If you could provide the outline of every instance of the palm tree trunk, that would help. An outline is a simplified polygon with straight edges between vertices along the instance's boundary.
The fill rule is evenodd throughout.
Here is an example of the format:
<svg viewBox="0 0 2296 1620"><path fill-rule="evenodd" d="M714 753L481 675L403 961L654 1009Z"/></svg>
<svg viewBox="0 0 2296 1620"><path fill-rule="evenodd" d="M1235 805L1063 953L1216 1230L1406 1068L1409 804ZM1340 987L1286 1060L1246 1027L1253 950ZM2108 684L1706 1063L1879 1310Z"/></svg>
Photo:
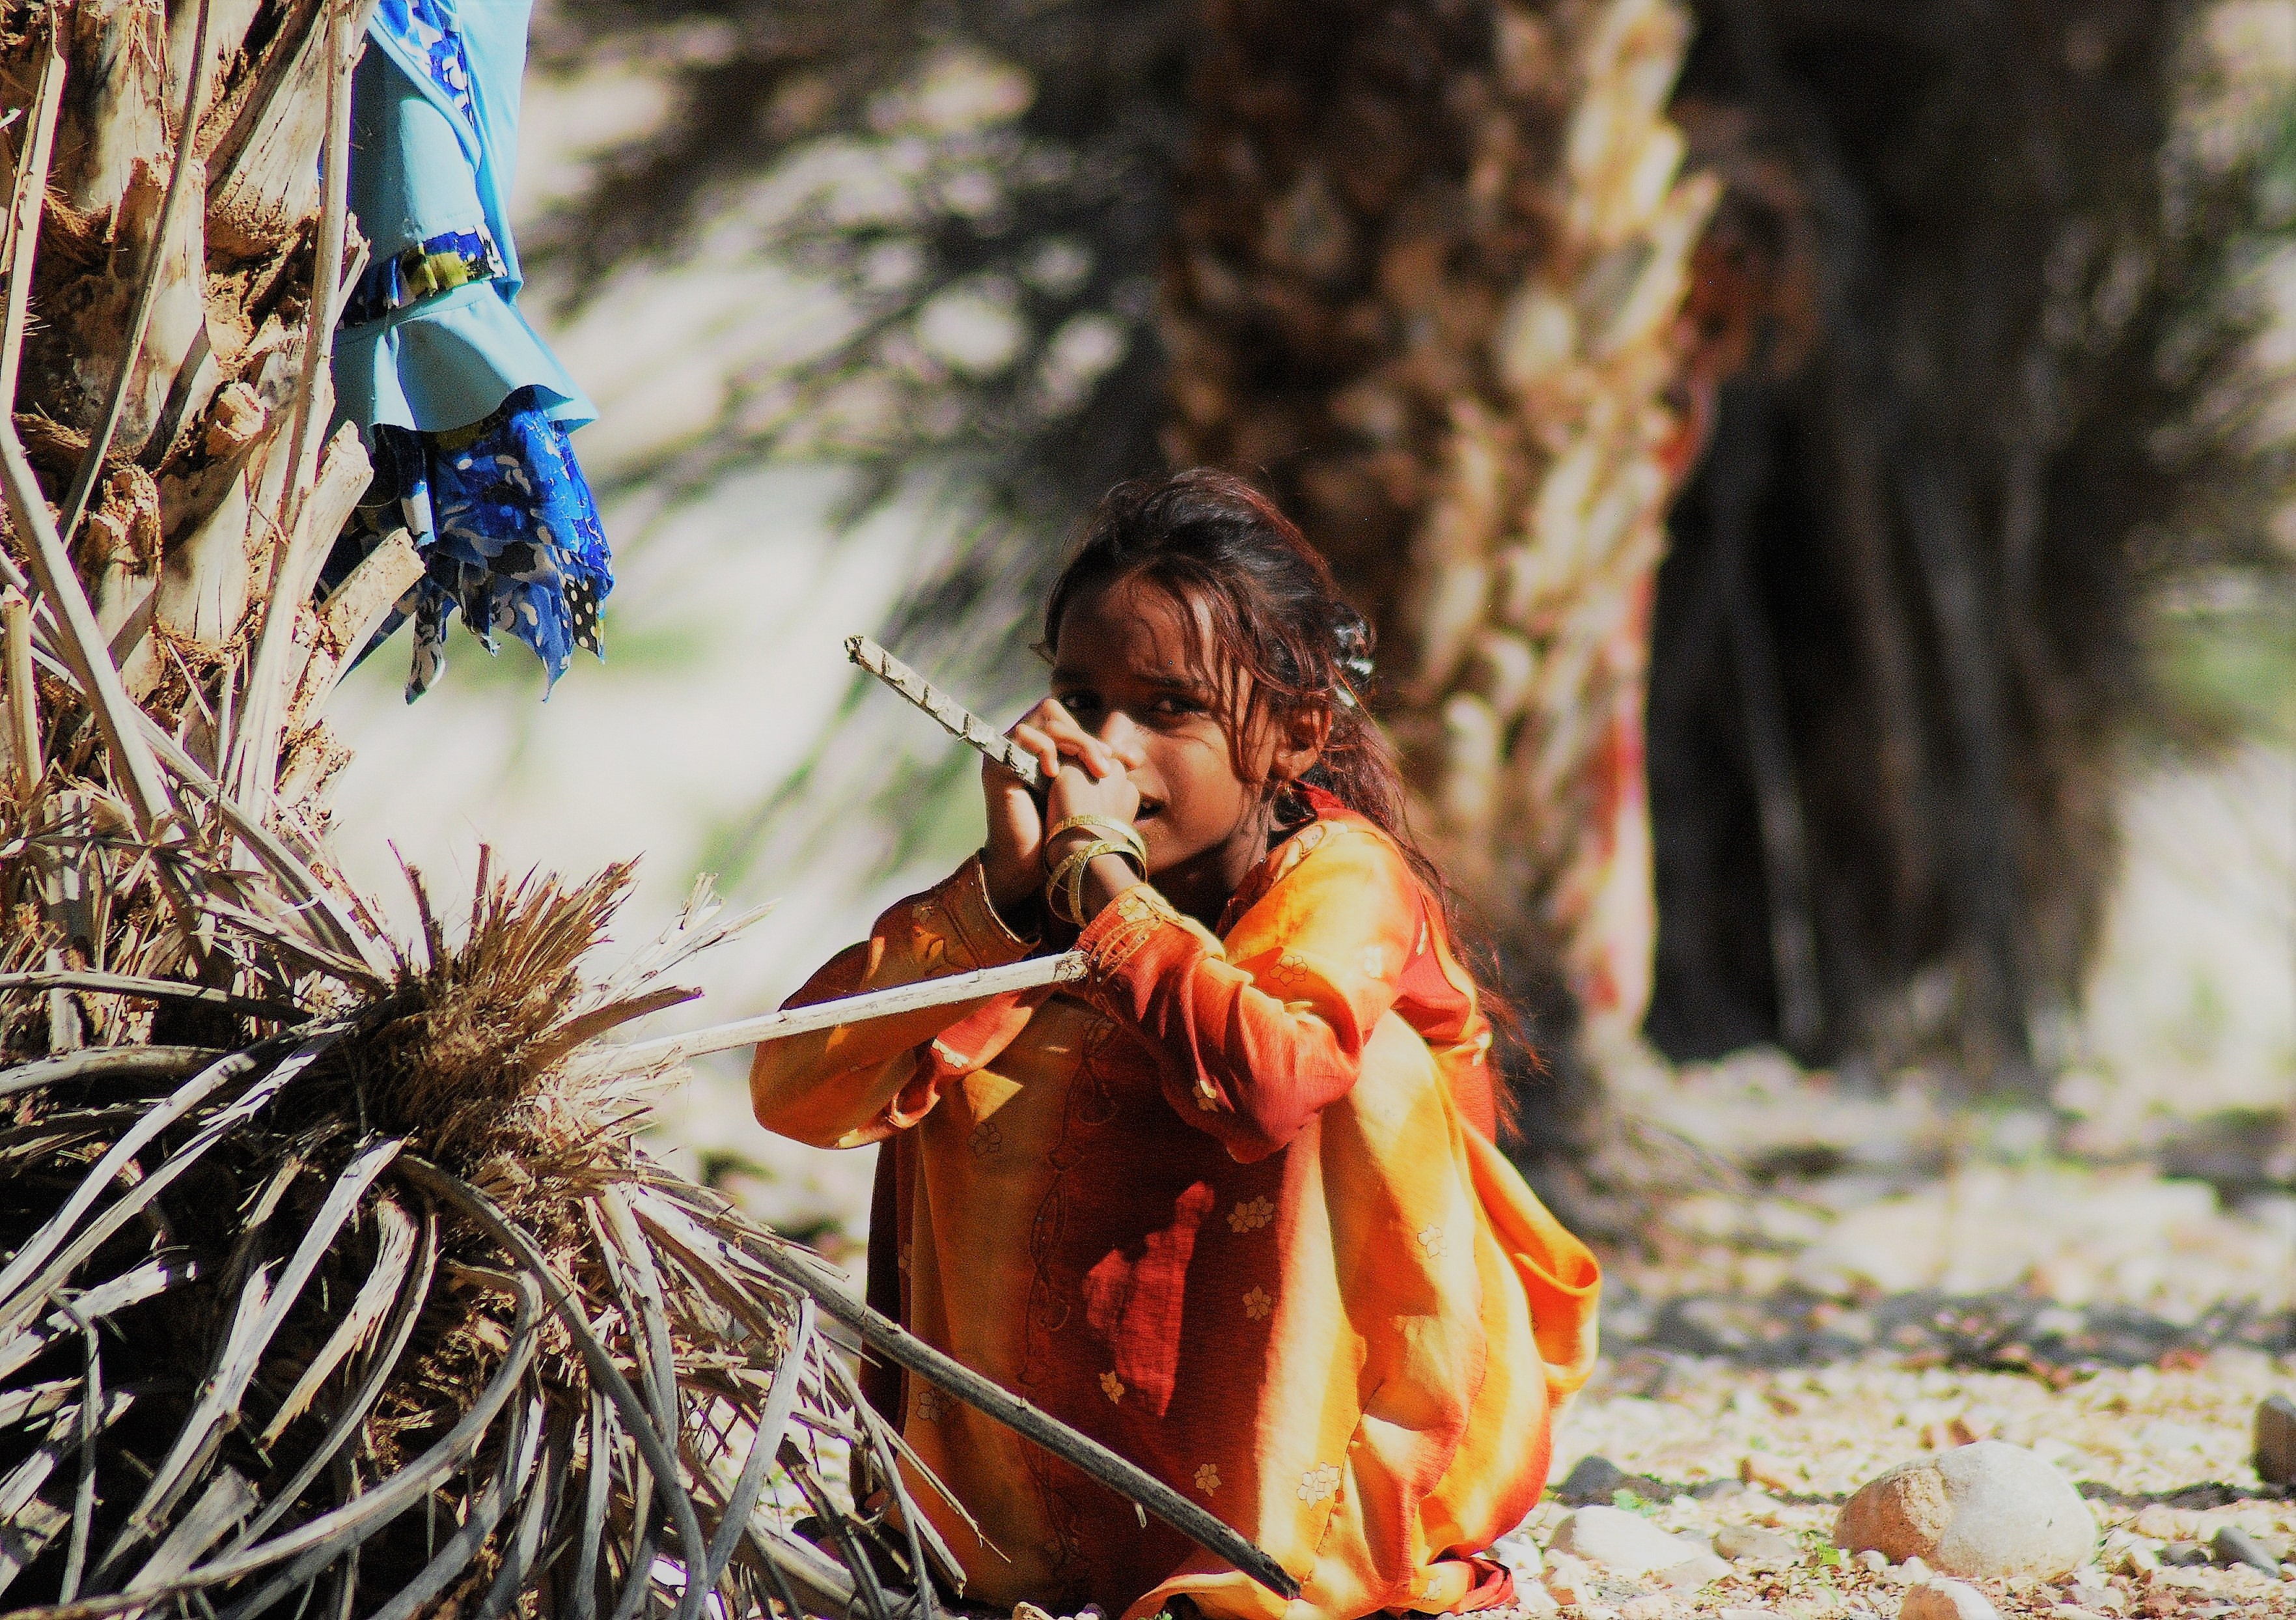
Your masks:
<svg viewBox="0 0 2296 1620"><path fill-rule="evenodd" d="M299 601L307 588L280 578L287 537L322 551L365 483L365 458L354 433L316 446L333 408L323 357L329 321L314 292L315 264L348 267L341 231L324 243L321 151L332 113L347 117L348 70L365 11L351 0L84 0L31 8L21 33L0 40L0 80L10 109L30 113L53 45L58 122L44 185L20 119L6 152L12 184L23 174L38 226L16 251L11 296L29 295L13 419L126 690L212 772L222 769L237 732L252 744L241 796L261 807L281 769L303 792L277 813L313 843L324 824L323 787L342 756L308 711L334 672L316 613L279 620L272 669L255 672L242 655L271 600ZM12 554L26 558L26 537L11 533Z"/></svg>
<svg viewBox="0 0 2296 1620"><path fill-rule="evenodd" d="M1642 749L1646 634L1665 514L1696 434L1678 396L1685 267L1716 195L1710 180L1678 175L1684 142L1665 114L1688 26L1669 0L1617 0L1587 8L1529 4L1338 5L1351 15L1306 31L1285 6L1219 0L1194 104L1200 125L1180 190L1164 284L1175 408L1165 447L1171 459L1226 464L1271 477L1382 633L1385 714L1402 744L1426 825L1497 937L1518 998L1557 1044L1607 1054L1631 1041L1647 1002L1653 927ZM1595 1116L1591 1075L1532 1095L1533 1137L1582 1147Z"/></svg>

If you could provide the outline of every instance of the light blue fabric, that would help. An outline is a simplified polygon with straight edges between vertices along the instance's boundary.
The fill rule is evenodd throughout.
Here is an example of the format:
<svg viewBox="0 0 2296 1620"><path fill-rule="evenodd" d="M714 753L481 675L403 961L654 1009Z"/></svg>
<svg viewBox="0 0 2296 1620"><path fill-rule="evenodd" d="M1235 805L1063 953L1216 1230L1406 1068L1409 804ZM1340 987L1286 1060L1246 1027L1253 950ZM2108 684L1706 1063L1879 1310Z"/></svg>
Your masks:
<svg viewBox="0 0 2296 1620"><path fill-rule="evenodd" d="M596 410L515 308L521 280L507 210L530 0L380 0L354 83L350 203L378 264L443 233L486 230L507 270L504 275L450 291L336 334L334 371L339 412L369 433L378 424L435 432L464 428L487 417L519 388L534 388L544 415L568 430L594 420Z"/></svg>
<svg viewBox="0 0 2296 1620"><path fill-rule="evenodd" d="M506 209L530 0L379 0L353 87L349 201L372 248L335 339L334 372L339 412L359 424L374 465L374 479L323 570L323 586L340 580L394 529L411 533L425 565L368 650L409 617L416 627L407 697L412 702L444 672L447 624L458 613L491 653L501 632L529 644L554 683L578 646L603 657L599 612L613 584L607 539L568 434L596 413L514 305L521 280Z"/></svg>

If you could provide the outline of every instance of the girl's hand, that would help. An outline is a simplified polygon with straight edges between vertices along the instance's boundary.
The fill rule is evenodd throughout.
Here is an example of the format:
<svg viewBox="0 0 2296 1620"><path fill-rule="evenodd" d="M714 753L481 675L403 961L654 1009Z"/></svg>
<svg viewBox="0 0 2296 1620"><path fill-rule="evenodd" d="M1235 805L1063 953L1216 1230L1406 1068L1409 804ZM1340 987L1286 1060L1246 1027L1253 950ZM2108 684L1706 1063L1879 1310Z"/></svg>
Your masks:
<svg viewBox="0 0 2296 1620"><path fill-rule="evenodd" d="M1008 921L1025 916L1048 876L1044 834L1047 820L1034 794L1021 780L995 762L984 762L983 779L988 835L982 858L987 887L993 905ZM1139 798L1124 779L1124 768L1111 749L1082 728L1059 702L1048 697L1030 711L1005 734L1037 760L1051 786L1048 795L1053 822L1078 810L1061 808L1068 778L1074 777L1078 788L1102 792L1112 785L1130 800L1121 818L1128 821Z"/></svg>
<svg viewBox="0 0 2296 1620"><path fill-rule="evenodd" d="M1087 816L1131 826L1143 801L1128 771L1136 761L1115 755L1119 769L1102 777L1067 761L1054 781L1046 803L1046 824L1055 826L1073 817ZM1079 891L1072 891L1079 903L1081 919L1088 921L1116 896L1144 876L1121 856L1104 854L1091 861ZM1044 856L1047 878L1071 855L1109 837L1105 828L1087 826L1069 828L1048 840Z"/></svg>

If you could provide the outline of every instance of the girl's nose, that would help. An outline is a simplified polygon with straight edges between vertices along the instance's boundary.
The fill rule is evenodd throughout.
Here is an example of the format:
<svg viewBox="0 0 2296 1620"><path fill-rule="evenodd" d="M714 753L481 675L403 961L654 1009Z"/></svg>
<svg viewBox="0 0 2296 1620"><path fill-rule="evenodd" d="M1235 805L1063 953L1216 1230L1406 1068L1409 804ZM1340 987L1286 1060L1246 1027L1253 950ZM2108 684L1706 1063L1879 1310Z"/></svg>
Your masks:
<svg viewBox="0 0 2296 1620"><path fill-rule="evenodd" d="M1122 710L1111 707L1098 731L1098 736L1127 771L1140 768L1146 761L1140 730Z"/></svg>

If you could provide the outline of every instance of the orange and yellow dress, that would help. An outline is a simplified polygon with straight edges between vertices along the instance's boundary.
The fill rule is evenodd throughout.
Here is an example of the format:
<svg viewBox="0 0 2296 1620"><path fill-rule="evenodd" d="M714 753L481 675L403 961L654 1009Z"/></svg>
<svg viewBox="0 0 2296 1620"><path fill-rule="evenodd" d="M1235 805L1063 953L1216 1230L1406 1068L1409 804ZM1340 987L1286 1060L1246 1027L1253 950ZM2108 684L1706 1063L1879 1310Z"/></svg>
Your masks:
<svg viewBox="0 0 2296 1620"><path fill-rule="evenodd" d="M1534 1506L1547 1472L1551 1408L1591 1370L1598 1275L1592 1255L1543 1208L1496 1146L1489 1029L1447 942L1440 913L1387 835L1319 794L1318 818L1284 840L1234 897L1217 938L1142 884L1106 908L1080 937L1095 972L1075 993L1032 992L842 1027L761 1047L750 1079L757 1117L772 1130L823 1147L883 1142L869 1257L872 1301L932 1344L1185 1492L1268 1552L1304 1583L1294 1616L1458 1611L1505 1600L1505 1573L1475 1556ZM915 1495L965 1567L971 1599L1145 1617L1183 1592L1209 1615L1276 1618L1286 1603L1046 1453L921 1381L881 1369L873 1397L979 1523L978 1535L927 1487ZM999 922L975 859L928 892L898 903L792 999L807 1002L1019 959L1032 949Z"/></svg>

